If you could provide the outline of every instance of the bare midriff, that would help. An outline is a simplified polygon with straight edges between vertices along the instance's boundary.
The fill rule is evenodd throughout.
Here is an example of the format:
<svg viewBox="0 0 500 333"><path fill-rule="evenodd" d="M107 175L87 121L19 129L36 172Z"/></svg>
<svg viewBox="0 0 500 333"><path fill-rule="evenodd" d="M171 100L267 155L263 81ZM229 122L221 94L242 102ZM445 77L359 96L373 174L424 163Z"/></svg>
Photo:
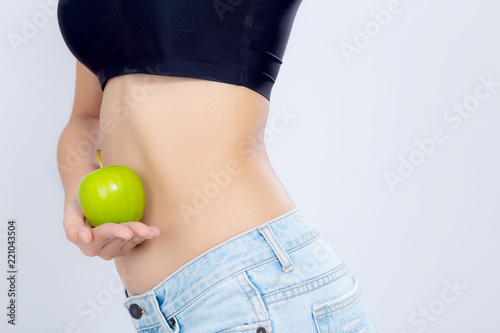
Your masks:
<svg viewBox="0 0 500 333"><path fill-rule="evenodd" d="M291 211L296 205L274 171L267 154L263 136L269 111L269 101L262 95L246 87L206 80L135 73L110 78L105 86L100 115L100 129L102 134L101 157L104 166L124 165L134 170L142 180L146 195L146 205L141 223L160 228L160 235L138 245L124 255L114 259L119 274L130 295L144 294L188 262L226 240Z"/></svg>

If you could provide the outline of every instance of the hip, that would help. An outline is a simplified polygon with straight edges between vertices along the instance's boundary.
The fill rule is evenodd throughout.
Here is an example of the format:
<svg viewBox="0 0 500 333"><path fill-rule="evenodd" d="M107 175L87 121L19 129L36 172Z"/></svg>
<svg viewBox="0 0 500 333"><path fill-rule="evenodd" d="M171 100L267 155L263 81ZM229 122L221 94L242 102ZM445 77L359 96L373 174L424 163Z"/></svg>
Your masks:
<svg viewBox="0 0 500 333"><path fill-rule="evenodd" d="M196 257L178 269L171 275L143 294L127 297L124 304L131 317L136 330L143 333L158 332L214 333L245 332L272 332L276 333L295 332L321 333L326 332L355 332L376 333L375 326L357 279L351 275L347 266L321 236L317 228L298 206L287 213L233 237Z"/></svg>

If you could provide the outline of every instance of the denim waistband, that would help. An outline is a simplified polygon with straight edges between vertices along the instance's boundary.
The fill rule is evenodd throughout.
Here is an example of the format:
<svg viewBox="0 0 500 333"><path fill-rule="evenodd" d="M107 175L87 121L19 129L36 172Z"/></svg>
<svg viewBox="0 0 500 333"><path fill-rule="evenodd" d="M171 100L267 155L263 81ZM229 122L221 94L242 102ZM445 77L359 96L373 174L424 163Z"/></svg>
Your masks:
<svg viewBox="0 0 500 333"><path fill-rule="evenodd" d="M282 215L245 232L235 236L212 248L188 262L147 292L142 294L128 297L123 303L128 310L132 312L131 306L139 313L132 319L137 330L160 323L167 332L177 332L178 327L175 323L175 316L195 301L209 289L243 271L277 259L286 273L293 270L294 266L287 253L312 241L321 236L318 228L309 219L299 206ZM170 322L173 326L165 325L166 321Z"/></svg>

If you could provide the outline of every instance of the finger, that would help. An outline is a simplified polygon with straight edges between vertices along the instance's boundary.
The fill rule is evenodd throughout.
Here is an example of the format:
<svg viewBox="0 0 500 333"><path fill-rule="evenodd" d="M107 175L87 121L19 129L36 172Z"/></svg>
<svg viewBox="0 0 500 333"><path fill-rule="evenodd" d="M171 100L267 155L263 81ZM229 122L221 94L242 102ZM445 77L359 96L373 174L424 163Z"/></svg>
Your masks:
<svg viewBox="0 0 500 333"><path fill-rule="evenodd" d="M134 236L134 232L128 227L124 225L116 223L104 223L90 230L92 234L92 238L93 242L97 243L100 249L109 242L116 238L127 240L131 239Z"/></svg>
<svg viewBox="0 0 500 333"><path fill-rule="evenodd" d="M157 227L149 226L141 222L123 222L125 223L120 223L130 228L134 233L142 236L146 238L151 238L159 235L160 231Z"/></svg>
<svg viewBox="0 0 500 333"><path fill-rule="evenodd" d="M125 244L123 246L121 249L121 254L124 254L131 250L134 247L142 243L148 239L144 237L139 235L135 235L134 237Z"/></svg>
<svg viewBox="0 0 500 333"><path fill-rule="evenodd" d="M122 255L127 252L123 250L125 246L129 249L144 241L146 239L141 236L136 235L127 241L127 240L117 238L113 240L108 243L99 251L98 255L103 259L107 261Z"/></svg>
<svg viewBox="0 0 500 333"><path fill-rule="evenodd" d="M96 254L104 260L108 261L109 260L113 259L115 257L119 254L120 250L128 241L121 238L114 238L114 239L106 243L103 247L98 250Z"/></svg>

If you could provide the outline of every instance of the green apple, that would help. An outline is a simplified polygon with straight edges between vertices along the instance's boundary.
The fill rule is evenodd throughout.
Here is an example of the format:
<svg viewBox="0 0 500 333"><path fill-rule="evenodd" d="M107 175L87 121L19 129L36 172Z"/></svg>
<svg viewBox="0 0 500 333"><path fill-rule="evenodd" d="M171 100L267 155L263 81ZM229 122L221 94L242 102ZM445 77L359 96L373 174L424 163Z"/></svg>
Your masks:
<svg viewBox="0 0 500 333"><path fill-rule="evenodd" d="M78 188L78 199L83 212L89 223L95 227L107 222L118 223L141 220L145 209L145 193L142 182L137 174L131 169L125 166L117 165L103 167L100 155L100 150L96 150L100 166L100 168L88 174L81 179Z"/></svg>

